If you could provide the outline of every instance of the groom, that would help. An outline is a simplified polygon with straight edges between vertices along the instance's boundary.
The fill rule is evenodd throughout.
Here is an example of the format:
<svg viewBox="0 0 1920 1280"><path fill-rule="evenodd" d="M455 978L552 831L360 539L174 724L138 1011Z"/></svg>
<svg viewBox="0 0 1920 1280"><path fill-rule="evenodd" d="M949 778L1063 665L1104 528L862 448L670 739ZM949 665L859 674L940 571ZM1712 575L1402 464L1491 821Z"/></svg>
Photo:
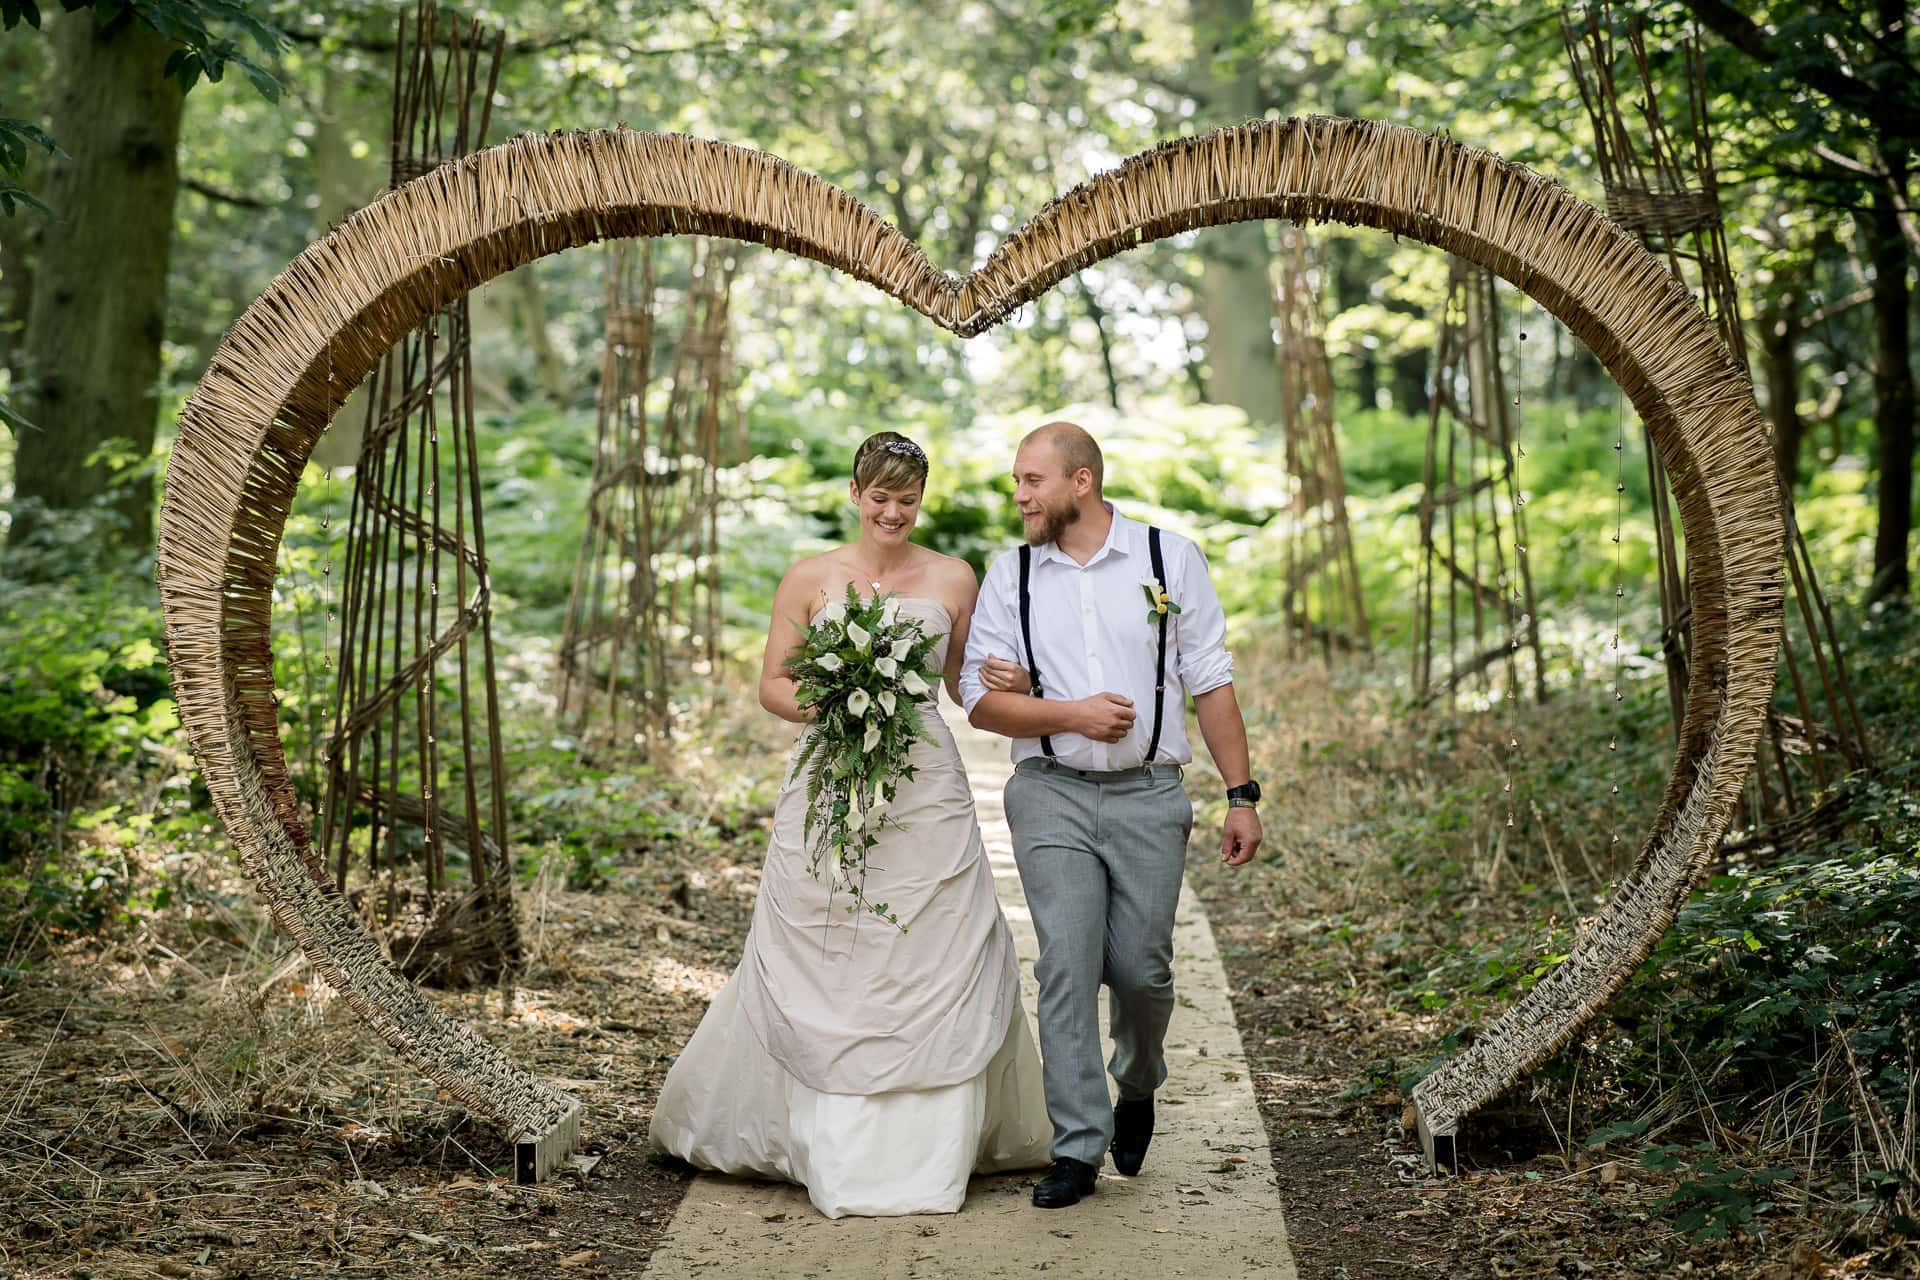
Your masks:
<svg viewBox="0 0 1920 1280"><path fill-rule="evenodd" d="M1124 1176L1139 1173L1154 1127L1153 1094L1167 1077L1163 1045L1173 1005L1172 931L1194 810L1180 779L1192 756L1186 729L1186 697L1192 695L1201 732L1228 791L1222 860L1235 867L1252 860L1262 838L1243 722L1232 686L1223 615L1202 554L1191 540L1129 520L1102 498L1103 460L1097 442L1078 425L1051 421L1028 434L1018 448L1013 473L1027 545L996 557L985 576L968 639L959 688L972 725L1012 738L1015 770L1003 794L1020 875L1038 935L1039 1028L1054 1164L1033 1190L1033 1203L1042 1208L1068 1207L1092 1191L1107 1151ZM1111 1105L1102 1067L1096 1000L1102 983L1108 987L1117 1103ZM988 689L1016 664L1032 675L1027 694Z"/></svg>

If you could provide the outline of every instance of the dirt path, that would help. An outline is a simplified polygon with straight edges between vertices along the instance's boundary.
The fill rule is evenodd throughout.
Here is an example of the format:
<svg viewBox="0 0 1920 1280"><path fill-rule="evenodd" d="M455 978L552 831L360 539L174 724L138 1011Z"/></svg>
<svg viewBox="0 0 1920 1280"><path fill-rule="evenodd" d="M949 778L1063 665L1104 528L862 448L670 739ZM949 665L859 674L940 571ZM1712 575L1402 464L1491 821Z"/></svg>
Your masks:
<svg viewBox="0 0 1920 1280"><path fill-rule="evenodd" d="M647 1268L652 1277L719 1276L960 1278L1026 1276L1040 1270L1061 1277L1267 1277L1290 1280L1295 1274L1267 1145L1215 941L1197 896L1184 892L1175 936L1179 1002L1168 1045L1169 1079L1160 1094L1160 1124L1146 1167L1136 1180L1104 1172L1099 1193L1070 1210L1045 1212L1030 1207L1031 1176L976 1179L959 1214L887 1219L825 1219L813 1210L801 1188L710 1176L694 1181ZM1034 935L1019 884L999 794L1008 771L1003 740L977 732L950 714L973 784L1001 899L1018 941L1028 1015L1034 1010Z"/></svg>

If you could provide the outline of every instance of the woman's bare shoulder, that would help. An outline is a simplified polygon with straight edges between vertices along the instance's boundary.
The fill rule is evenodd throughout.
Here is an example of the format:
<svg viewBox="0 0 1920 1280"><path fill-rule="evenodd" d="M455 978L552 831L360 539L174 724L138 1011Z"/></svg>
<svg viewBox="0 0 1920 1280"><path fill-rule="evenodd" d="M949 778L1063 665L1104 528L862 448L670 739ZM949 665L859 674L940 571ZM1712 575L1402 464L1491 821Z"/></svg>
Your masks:
<svg viewBox="0 0 1920 1280"><path fill-rule="evenodd" d="M971 565L963 559L932 552L938 558L929 566L928 578L938 596L957 620L970 615L978 590L978 580Z"/></svg>
<svg viewBox="0 0 1920 1280"><path fill-rule="evenodd" d="M933 558L929 563L930 574L944 584L966 584L970 589L977 586L979 579L972 565L965 559L929 550L928 555Z"/></svg>
<svg viewBox="0 0 1920 1280"><path fill-rule="evenodd" d="M798 558L790 564L782 580L782 588L807 591L823 588L835 572L834 561L841 548L833 547L820 552Z"/></svg>

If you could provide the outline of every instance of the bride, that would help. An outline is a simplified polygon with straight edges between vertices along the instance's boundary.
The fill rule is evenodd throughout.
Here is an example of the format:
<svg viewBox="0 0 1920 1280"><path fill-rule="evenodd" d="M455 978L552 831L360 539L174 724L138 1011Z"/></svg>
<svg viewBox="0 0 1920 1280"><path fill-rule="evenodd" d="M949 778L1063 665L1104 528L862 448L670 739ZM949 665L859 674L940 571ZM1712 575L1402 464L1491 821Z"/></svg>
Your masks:
<svg viewBox="0 0 1920 1280"><path fill-rule="evenodd" d="M776 804L773 829L744 955L668 1074L652 1115L650 1143L705 1169L803 1183L813 1204L828 1217L957 1211L970 1174L1045 1166L1050 1135L1037 1051L1020 998L1013 936L999 906L965 771L949 729L930 704L923 719L928 735L909 752L914 777L898 785L887 826L869 854L865 894L889 905L901 928L830 901L825 869L816 879L803 843L807 784L790 766ZM978 585L968 564L910 543L929 469L924 451L900 434L884 430L861 443L849 488L861 522L857 541L794 563L777 589L758 692L763 708L789 721L807 723L786 667L805 625L843 603L850 582L864 595L890 593L946 645L934 651L953 699Z"/></svg>

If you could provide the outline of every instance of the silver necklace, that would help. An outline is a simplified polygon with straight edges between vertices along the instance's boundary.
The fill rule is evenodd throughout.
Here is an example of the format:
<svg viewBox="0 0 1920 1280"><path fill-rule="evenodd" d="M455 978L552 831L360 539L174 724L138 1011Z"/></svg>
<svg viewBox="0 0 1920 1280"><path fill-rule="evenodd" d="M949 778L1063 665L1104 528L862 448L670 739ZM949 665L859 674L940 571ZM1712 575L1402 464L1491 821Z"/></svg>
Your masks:
<svg viewBox="0 0 1920 1280"><path fill-rule="evenodd" d="M870 587L876 592L883 590L881 581L877 578L869 578ZM852 561L852 556L849 557L850 562L854 563L856 569L860 571L864 577L866 571L862 565L856 561Z"/></svg>

